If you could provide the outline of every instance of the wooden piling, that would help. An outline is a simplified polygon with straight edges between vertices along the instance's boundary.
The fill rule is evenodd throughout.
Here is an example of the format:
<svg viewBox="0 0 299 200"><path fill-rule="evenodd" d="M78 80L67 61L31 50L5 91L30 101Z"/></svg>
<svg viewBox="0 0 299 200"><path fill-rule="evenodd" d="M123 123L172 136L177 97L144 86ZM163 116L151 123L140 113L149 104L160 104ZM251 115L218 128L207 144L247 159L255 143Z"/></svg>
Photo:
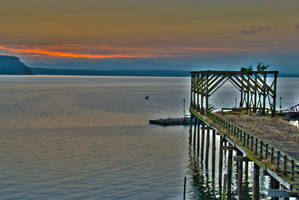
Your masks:
<svg viewBox="0 0 299 200"><path fill-rule="evenodd" d="M224 182L223 193L223 197L222 199L220 195L220 199L226 200L227 198L228 200L227 195L227 185L228 175L226 174L224 174Z"/></svg>
<svg viewBox="0 0 299 200"><path fill-rule="evenodd" d="M232 150L228 150L228 157L227 172L228 177L227 182L227 193L228 199L231 199L231 191L232 175L232 162L233 152Z"/></svg>
<svg viewBox="0 0 299 200"><path fill-rule="evenodd" d="M196 137L197 123L198 120L196 116L195 119L194 127L193 140L193 147L195 153L196 143Z"/></svg>
<svg viewBox="0 0 299 200"><path fill-rule="evenodd" d="M216 143L216 132L214 129L212 132L212 177L214 181L215 178L215 159Z"/></svg>
<svg viewBox="0 0 299 200"><path fill-rule="evenodd" d="M223 162L223 137L221 136L220 135L219 151L219 168L218 166L219 171L218 180L219 184L220 198L221 200L222 194L222 178Z"/></svg>
<svg viewBox="0 0 299 200"><path fill-rule="evenodd" d="M279 189L279 182L277 180L270 176L270 188L273 189ZM279 200L279 198L277 197L272 197L271 200Z"/></svg>
<svg viewBox="0 0 299 200"><path fill-rule="evenodd" d="M277 155L276 166L276 172L279 172L280 171L279 166L280 168L280 151L277 151Z"/></svg>
<svg viewBox="0 0 299 200"><path fill-rule="evenodd" d="M189 131L189 143L191 146L192 142L192 124L194 115L192 114L191 113L191 117Z"/></svg>
<svg viewBox="0 0 299 200"><path fill-rule="evenodd" d="M253 180L253 200L259 200L259 171L260 169L258 165L254 163L254 172L253 177L254 175Z"/></svg>
<svg viewBox="0 0 299 200"><path fill-rule="evenodd" d="M206 140L206 145L205 158L205 162L207 168L208 166L209 157L209 153L210 139L210 129L207 129Z"/></svg>
<svg viewBox="0 0 299 200"><path fill-rule="evenodd" d="M200 143L200 129L201 123L199 119L198 121L198 125L197 129L198 127L197 131L198 135L197 133L197 154L199 157Z"/></svg>
<svg viewBox="0 0 299 200"><path fill-rule="evenodd" d="M241 160L237 162L238 168L238 195L239 199L243 199L241 198L242 194L242 186L243 170L243 160ZM237 156L243 156L242 152L238 151L237 152Z"/></svg>
<svg viewBox="0 0 299 200"><path fill-rule="evenodd" d="M204 155L204 144L205 146L204 142L205 144L204 138L205 140L205 125L203 125L202 128L201 133L202 131L201 136L201 161L203 161Z"/></svg>
<svg viewBox="0 0 299 200"><path fill-rule="evenodd" d="M184 189L183 196L183 200L185 200L186 196L186 175L184 178Z"/></svg>
<svg viewBox="0 0 299 200"><path fill-rule="evenodd" d="M247 159L245 162L245 173L244 171L245 175L245 179L247 183L248 181L248 170L249 166L248 165L249 161Z"/></svg>

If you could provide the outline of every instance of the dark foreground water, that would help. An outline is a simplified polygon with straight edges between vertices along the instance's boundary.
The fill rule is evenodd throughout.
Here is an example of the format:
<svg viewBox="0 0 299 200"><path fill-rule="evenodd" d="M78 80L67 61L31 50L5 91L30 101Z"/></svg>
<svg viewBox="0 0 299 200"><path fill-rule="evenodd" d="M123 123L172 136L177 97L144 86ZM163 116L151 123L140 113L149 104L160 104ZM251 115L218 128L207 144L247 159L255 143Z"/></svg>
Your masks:
<svg viewBox="0 0 299 200"><path fill-rule="evenodd" d="M198 157L188 143L188 127L162 127L149 125L147 120L155 118L183 115L183 98L189 103L189 78L122 77L72 77L24 76L0 76L0 179L0 199L129 199L183 199L183 178L187 175L187 199L212 199L217 197L218 193L217 170L218 162L216 157L216 169L215 178L212 172L211 160L208 165L198 161ZM281 79L279 83L279 95L283 97L283 106L287 107L298 103L298 79ZM217 107L235 105L232 97L237 91L225 86L211 99ZM262 194L266 192L268 182L267 178L261 177ZM247 192L244 192L244 198L252 193L249 187L253 184L249 181L247 185ZM149 99L144 99L147 94Z"/></svg>

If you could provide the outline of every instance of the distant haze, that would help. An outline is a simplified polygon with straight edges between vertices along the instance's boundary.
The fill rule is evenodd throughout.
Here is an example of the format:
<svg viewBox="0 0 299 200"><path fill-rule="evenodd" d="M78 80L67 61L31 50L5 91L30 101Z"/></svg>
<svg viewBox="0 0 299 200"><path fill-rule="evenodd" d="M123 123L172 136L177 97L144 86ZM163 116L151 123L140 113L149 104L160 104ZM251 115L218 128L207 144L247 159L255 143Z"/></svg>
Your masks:
<svg viewBox="0 0 299 200"><path fill-rule="evenodd" d="M87 0L83 1L75 0L53 0L49 1L31 0L0 1L1 24L0 33L0 54L17 56L30 67L51 68L68 68L106 70L116 69L138 69L142 70L153 69L176 70L219 69L238 69L242 66L253 65L259 62L270 64L272 69L279 70L284 73L299 73L299 23L298 0L273 1L269 0L254 1L226 0L187 0L183 1L175 0L152 1L146 0Z"/></svg>

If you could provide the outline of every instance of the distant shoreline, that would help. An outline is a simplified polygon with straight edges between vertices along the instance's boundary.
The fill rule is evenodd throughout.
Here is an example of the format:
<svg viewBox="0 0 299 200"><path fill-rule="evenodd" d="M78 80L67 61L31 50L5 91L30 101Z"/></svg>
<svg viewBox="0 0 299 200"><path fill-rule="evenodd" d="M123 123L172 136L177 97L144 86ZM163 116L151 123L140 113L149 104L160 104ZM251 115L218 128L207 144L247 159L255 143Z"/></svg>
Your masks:
<svg viewBox="0 0 299 200"><path fill-rule="evenodd" d="M139 70L135 69L121 70L94 70L72 69L60 69L38 68L27 68L33 73L28 73L16 72L14 73L10 72L8 73L4 72L0 72L0 75L54 75L60 75L67 76L65 75L74 76L142 76L149 77L147 76L169 77L190 77L190 71L176 70L161 70L157 69L149 70ZM279 72L278 77L293 78L299 78L299 74L292 74L280 73Z"/></svg>
<svg viewBox="0 0 299 200"><path fill-rule="evenodd" d="M81 76L151 76L172 77L190 77L190 73L189 71L169 70L100 70L87 70L65 69L59 69L37 68L30 68L32 71L32 75L60 75ZM283 73L278 75L279 77L292 78L299 78L299 74L285 74ZM3 75L11 75L9 74L0 74ZM29 75L27 74L18 74L21 75ZM13 75L15 74L10 74Z"/></svg>

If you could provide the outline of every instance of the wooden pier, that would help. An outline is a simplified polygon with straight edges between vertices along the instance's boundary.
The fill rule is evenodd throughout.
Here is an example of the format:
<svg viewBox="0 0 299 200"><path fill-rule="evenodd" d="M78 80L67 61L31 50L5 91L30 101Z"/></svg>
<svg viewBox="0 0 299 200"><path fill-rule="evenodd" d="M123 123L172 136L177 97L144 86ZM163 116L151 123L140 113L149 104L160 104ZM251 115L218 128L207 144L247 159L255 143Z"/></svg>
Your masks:
<svg viewBox="0 0 299 200"><path fill-rule="evenodd" d="M191 119L195 118L195 124L190 123L190 137L189 141L197 151L200 156L201 161L205 158L207 163L210 143L210 133L212 140L212 157L215 157L215 139L214 133L220 134L219 151L219 175L218 180L220 192L220 198L232 199L232 163L237 161L238 185L238 198L242 200L243 178L248 179L248 162L253 162L254 166L252 195L252 199L256 200L260 198L259 189L260 185L259 178L262 169L265 175L270 176L271 180L271 185L268 194L272 199L298 197L299 187L299 180L298 176L299 170L299 132L298 128L290 126L287 122L279 119L276 110L276 103L277 71L261 72L217 71L201 71L197 72L191 72L191 100L190 107ZM240 91L240 103L238 108L225 108L219 112L212 112L209 99L227 80ZM227 162L227 173L223 176L223 164L224 160ZM224 154L228 153L227 158L223 159ZM271 79L266 81L270 75Z"/></svg>

